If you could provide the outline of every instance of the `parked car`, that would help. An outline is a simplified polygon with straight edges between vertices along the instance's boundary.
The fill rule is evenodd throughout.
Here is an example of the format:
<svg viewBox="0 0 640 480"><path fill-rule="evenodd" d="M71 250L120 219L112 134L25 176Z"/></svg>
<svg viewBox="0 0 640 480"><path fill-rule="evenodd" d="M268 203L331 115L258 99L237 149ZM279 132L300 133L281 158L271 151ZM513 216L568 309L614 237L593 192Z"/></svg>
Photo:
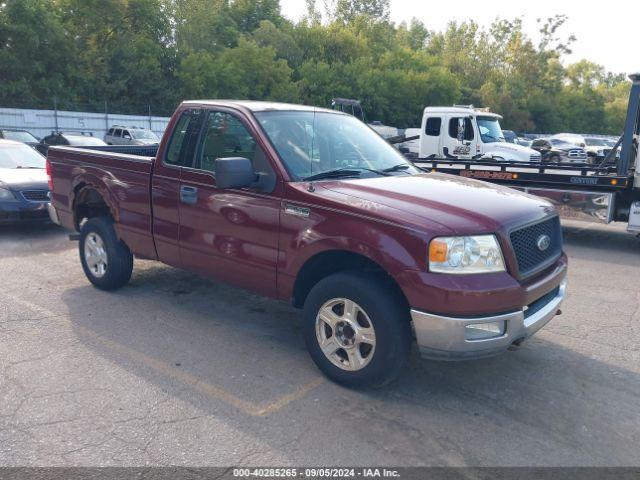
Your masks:
<svg viewBox="0 0 640 480"><path fill-rule="evenodd" d="M611 148L615 148L618 143L618 138L604 138L603 140L607 146ZM621 154L621 145L618 145L616 149L615 156L615 160L619 159Z"/></svg>
<svg viewBox="0 0 640 480"><path fill-rule="evenodd" d="M411 140L404 141L397 146L400 151L406 155L417 157L419 153L419 149L420 135L421 131L420 128L407 128L404 132L405 138L410 138Z"/></svg>
<svg viewBox="0 0 640 480"><path fill-rule="evenodd" d="M595 163L605 158L611 149L604 141L602 138L599 138L590 136L586 136L575 134L562 133L551 136L551 138L559 139L585 149L587 153L589 163Z"/></svg>
<svg viewBox="0 0 640 480"><path fill-rule="evenodd" d="M33 146L37 145L39 141L36 137L32 135L29 131L21 129L0 129L0 139L11 140L21 142Z"/></svg>
<svg viewBox="0 0 640 480"><path fill-rule="evenodd" d="M585 150L573 144L565 142L556 138L538 138L532 142L531 148L537 150L542 156L542 161L552 163L587 163L587 154Z"/></svg>
<svg viewBox="0 0 640 480"><path fill-rule="evenodd" d="M101 139L94 137L90 134L82 133L75 133L53 132L53 133L43 138L37 146L36 144L36 149L44 155L46 156L49 146L81 146L85 147L96 146L106 146L106 143Z"/></svg>
<svg viewBox="0 0 640 480"><path fill-rule="evenodd" d="M298 105L229 100L184 102L174 113L155 158L67 148L52 148L47 159L52 191L51 219L79 233L79 257L88 280L99 289L112 290L125 286L132 275L134 257L156 260L221 280L261 295L289 301L303 310L302 330L311 356L321 370L337 383L360 386L379 386L397 377L407 361L414 333L423 357L442 359L471 359L500 353L530 337L555 316L565 294L567 264L558 215L549 202L508 188L462 177L422 172L362 122L345 113Z"/></svg>
<svg viewBox="0 0 640 480"><path fill-rule="evenodd" d="M21 221L49 221L47 206L50 200L49 191L45 169L45 158L35 150L23 143L9 140L0 140L0 223L9 223Z"/></svg>
<svg viewBox="0 0 640 480"><path fill-rule="evenodd" d="M534 140L524 137L518 137L516 143L522 146L529 148L531 148L533 141Z"/></svg>
<svg viewBox="0 0 640 480"><path fill-rule="evenodd" d="M502 130L503 135L506 142L509 143L515 144L519 144L517 134L511 130Z"/></svg>
<svg viewBox="0 0 640 480"><path fill-rule="evenodd" d="M110 128L105 135L104 140L108 145L155 145L159 143L159 138L152 130L134 127L113 126L115 127Z"/></svg>

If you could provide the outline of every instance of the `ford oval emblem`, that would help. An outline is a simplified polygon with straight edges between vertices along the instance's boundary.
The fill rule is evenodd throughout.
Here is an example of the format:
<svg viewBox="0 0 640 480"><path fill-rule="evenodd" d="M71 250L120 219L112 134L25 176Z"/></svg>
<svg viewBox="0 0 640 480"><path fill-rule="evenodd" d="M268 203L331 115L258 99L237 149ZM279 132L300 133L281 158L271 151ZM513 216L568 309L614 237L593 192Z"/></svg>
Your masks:
<svg viewBox="0 0 640 480"><path fill-rule="evenodd" d="M536 242L536 246L540 251L544 251L548 249L551 243L551 239L549 235L544 234L544 235L539 236Z"/></svg>

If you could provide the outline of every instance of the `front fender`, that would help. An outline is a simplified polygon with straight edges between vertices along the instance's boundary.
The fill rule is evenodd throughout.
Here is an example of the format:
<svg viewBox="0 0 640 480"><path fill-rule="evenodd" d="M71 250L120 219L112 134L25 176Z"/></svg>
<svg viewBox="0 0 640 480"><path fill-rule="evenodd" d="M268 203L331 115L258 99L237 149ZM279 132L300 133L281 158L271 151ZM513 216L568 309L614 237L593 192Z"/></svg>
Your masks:
<svg viewBox="0 0 640 480"><path fill-rule="evenodd" d="M364 257L376 263L394 279L402 272L408 270L421 270L425 268L428 241L423 234L382 221L366 219L344 212L337 212L315 208L310 216L304 219L283 214L281 225L281 242L279 268L279 296L286 299L290 298L297 275L306 263L318 255L330 251L340 251L353 253Z"/></svg>

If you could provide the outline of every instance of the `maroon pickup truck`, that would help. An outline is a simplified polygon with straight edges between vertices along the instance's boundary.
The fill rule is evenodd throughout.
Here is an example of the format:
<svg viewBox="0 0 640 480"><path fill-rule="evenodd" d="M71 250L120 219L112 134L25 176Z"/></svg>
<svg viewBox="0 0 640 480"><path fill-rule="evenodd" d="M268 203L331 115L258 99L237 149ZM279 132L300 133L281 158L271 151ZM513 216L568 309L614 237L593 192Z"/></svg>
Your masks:
<svg viewBox="0 0 640 480"><path fill-rule="evenodd" d="M124 286L131 277L134 257L155 260L196 272L266 296L291 302L303 311L305 340L313 360L328 377L346 385L379 386L394 378L406 363L414 337L424 358L468 359L494 355L522 342L557 314L565 293L567 260L562 250L562 235L558 216L546 201L508 189L469 179L420 171L358 119L338 112L305 106L243 101L192 101L183 103L173 115L155 157L60 147L50 148L47 163L52 199L50 214L55 222L79 232L80 259L87 278L98 288L109 290Z"/></svg>

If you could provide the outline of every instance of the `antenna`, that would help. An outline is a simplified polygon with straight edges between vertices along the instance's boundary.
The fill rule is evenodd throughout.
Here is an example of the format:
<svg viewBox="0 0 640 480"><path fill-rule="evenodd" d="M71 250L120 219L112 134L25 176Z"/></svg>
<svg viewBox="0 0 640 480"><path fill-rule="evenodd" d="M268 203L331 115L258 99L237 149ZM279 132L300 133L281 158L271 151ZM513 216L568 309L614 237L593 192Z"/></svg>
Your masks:
<svg viewBox="0 0 640 480"><path fill-rule="evenodd" d="M314 175L313 174L313 158L314 154L315 132L316 108L315 106L313 110L312 129L311 128L312 134L311 147L310 156L310 176ZM308 192L314 192L315 188L312 180L308 188Z"/></svg>

